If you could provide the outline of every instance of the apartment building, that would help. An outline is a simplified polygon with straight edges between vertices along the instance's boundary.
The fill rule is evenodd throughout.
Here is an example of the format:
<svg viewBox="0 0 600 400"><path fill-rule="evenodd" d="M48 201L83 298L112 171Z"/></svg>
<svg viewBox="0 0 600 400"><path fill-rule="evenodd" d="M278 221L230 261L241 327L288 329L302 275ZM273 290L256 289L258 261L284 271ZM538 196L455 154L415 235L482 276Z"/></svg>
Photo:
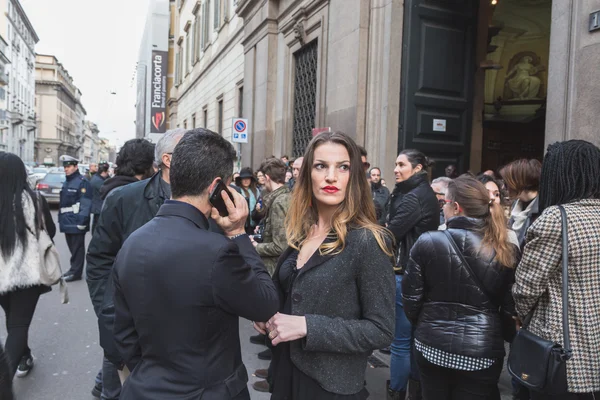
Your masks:
<svg viewBox="0 0 600 400"><path fill-rule="evenodd" d="M38 136L36 142L36 158L37 162L50 165L59 165L59 156L66 154L78 158L84 156L85 146L84 123L86 112L81 102L81 92L74 84L73 79L63 65L52 55L45 55L37 54L36 59L36 72L35 76L36 86L36 113L38 117Z"/></svg>
<svg viewBox="0 0 600 400"><path fill-rule="evenodd" d="M171 127L192 128L204 127L221 134L227 139L231 139L231 120L244 114L243 100L244 96L244 49L242 43L244 25L242 19L235 14L236 0L176 0L172 20L175 25L173 43L175 49L174 82L169 99L169 118Z"/></svg>

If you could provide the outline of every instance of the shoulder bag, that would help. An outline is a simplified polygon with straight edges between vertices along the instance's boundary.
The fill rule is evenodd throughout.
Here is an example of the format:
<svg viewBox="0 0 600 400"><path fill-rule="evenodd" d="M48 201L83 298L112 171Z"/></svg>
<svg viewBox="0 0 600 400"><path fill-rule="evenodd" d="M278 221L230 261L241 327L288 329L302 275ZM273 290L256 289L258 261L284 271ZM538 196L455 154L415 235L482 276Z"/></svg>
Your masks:
<svg viewBox="0 0 600 400"><path fill-rule="evenodd" d="M487 291L485 287L471 268L448 230L444 230L443 232L447 237L454 250L460 258L465 267L469 272L472 279L492 304L497 307L495 310L500 315L502 334L503 339L507 342L512 342L516 333L515 323L512 316L501 312L492 299L492 297Z"/></svg>
<svg viewBox="0 0 600 400"><path fill-rule="evenodd" d="M54 285L58 283L60 285L61 301L64 305L69 302L66 284L62 276L62 272L60 262L60 256L52 240L47 232L42 209L43 205L40 198L41 195L38 192L37 197L39 227L38 236L37 234L40 258L40 281L43 285L50 286Z"/></svg>
<svg viewBox="0 0 600 400"><path fill-rule="evenodd" d="M567 217L564 207L558 206L561 213L562 225L562 303L564 347L559 344L540 337L532 333L527 329L537 305L528 315L513 341L511 350L508 359L507 368L510 375L522 385L531 390L538 392L550 394L562 394L568 392L566 366L567 362L572 356L569 333L568 318L568 232Z"/></svg>

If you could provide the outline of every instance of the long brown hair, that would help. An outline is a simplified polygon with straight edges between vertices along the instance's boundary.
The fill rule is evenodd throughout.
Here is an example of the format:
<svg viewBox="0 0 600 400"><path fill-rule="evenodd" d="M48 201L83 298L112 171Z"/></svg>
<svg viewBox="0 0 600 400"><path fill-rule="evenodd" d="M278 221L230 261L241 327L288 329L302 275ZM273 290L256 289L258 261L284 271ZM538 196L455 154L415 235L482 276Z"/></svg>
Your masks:
<svg viewBox="0 0 600 400"><path fill-rule="evenodd" d="M503 265L510 268L514 268L516 263L516 246L509 242L507 223L505 215L502 206L490 200L489 193L483 184L474 178L463 175L450 182L448 186L447 198L458 203L467 217L478 218L484 220L482 250L493 249L496 253L495 259Z"/></svg>
<svg viewBox="0 0 600 400"><path fill-rule="evenodd" d="M324 132L313 138L306 149L303 162L293 193L290 207L286 219L286 231L289 245L298 250L307 239L312 226L318 221L318 214L315 205L316 199L313 193L311 176L316 148L327 143L332 143L344 146L348 152L350 161L350 175L346 193L346 197L338 207L332 217L332 230L335 235L335 240L323 243L319 249L322 254L338 254L344 249L349 226L365 228L373 233L381 249L388 255L393 256L393 236L388 230L378 225L373 201L371 197L371 192L363 169L360 150L352 138L341 132Z"/></svg>

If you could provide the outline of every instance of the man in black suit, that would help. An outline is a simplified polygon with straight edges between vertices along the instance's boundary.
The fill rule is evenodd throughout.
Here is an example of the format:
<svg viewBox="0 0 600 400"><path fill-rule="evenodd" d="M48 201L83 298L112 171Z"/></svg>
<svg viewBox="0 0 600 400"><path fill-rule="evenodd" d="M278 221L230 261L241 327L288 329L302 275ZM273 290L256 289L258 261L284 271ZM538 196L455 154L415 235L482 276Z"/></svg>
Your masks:
<svg viewBox="0 0 600 400"><path fill-rule="evenodd" d="M256 321L266 321L277 312L279 305L278 295L269 275L244 230L248 209L246 199L232 190L233 203L224 191L220 194L226 203L229 217L221 217L209 202L209 195L220 179L231 176L235 153L231 144L219 135L204 129L196 129L185 134L173 153L170 173L172 200L167 200L154 219L133 233L125 242L114 265L115 311L114 333L117 348L131 372L122 389L120 400L157 399L193 400L198 399L250 399L247 387L248 374L241 358L239 335L239 316ZM226 234L220 235L209 231L208 216L213 218Z"/></svg>

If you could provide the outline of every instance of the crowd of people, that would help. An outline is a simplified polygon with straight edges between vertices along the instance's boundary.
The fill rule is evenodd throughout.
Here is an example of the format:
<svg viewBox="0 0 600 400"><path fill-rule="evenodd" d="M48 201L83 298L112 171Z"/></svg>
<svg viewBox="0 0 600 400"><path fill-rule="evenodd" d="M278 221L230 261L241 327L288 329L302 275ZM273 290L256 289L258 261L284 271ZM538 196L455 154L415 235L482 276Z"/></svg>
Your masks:
<svg viewBox="0 0 600 400"><path fill-rule="evenodd" d="M249 399L248 372L242 361L238 317L252 321L257 335L244 339L266 347L257 357L270 361L269 368L252 371L260 379L252 389L271 393L272 400L369 399L365 375L369 356L375 351L392 354L386 391L388 400L500 399L498 384L507 352L522 326L533 335L563 345L562 271L563 247L560 205L566 210L568 229L568 326L571 339L565 374L567 393L548 393L527 382L528 376L512 376L513 399L600 399L600 179L600 149L587 141L573 140L550 145L543 160L516 160L491 172L459 174L455 165L447 166L443 177L432 177L433 162L419 150L405 148L397 157L394 170L395 186L388 190L379 167L370 166L367 152L345 133L323 132L313 138L303 156L291 161L288 156L265 158L255 172L249 166L233 173L236 151L223 137L205 129L167 131L155 145L143 139L131 139L120 149L113 177L103 162L89 179L79 174L75 158L63 157L67 180L60 195L59 228L65 234L72 257L64 280L77 281L85 276L96 315L104 356L92 393L101 399ZM57 231L44 198L28 186L25 167L16 155L0 152L0 303L6 314L8 335L0 364L0 393L9 393L12 376L26 376L33 366L27 335L39 296L52 289L40 280L41 255L36 243L42 228L52 237ZM91 228L92 239L86 253L84 235Z"/></svg>

